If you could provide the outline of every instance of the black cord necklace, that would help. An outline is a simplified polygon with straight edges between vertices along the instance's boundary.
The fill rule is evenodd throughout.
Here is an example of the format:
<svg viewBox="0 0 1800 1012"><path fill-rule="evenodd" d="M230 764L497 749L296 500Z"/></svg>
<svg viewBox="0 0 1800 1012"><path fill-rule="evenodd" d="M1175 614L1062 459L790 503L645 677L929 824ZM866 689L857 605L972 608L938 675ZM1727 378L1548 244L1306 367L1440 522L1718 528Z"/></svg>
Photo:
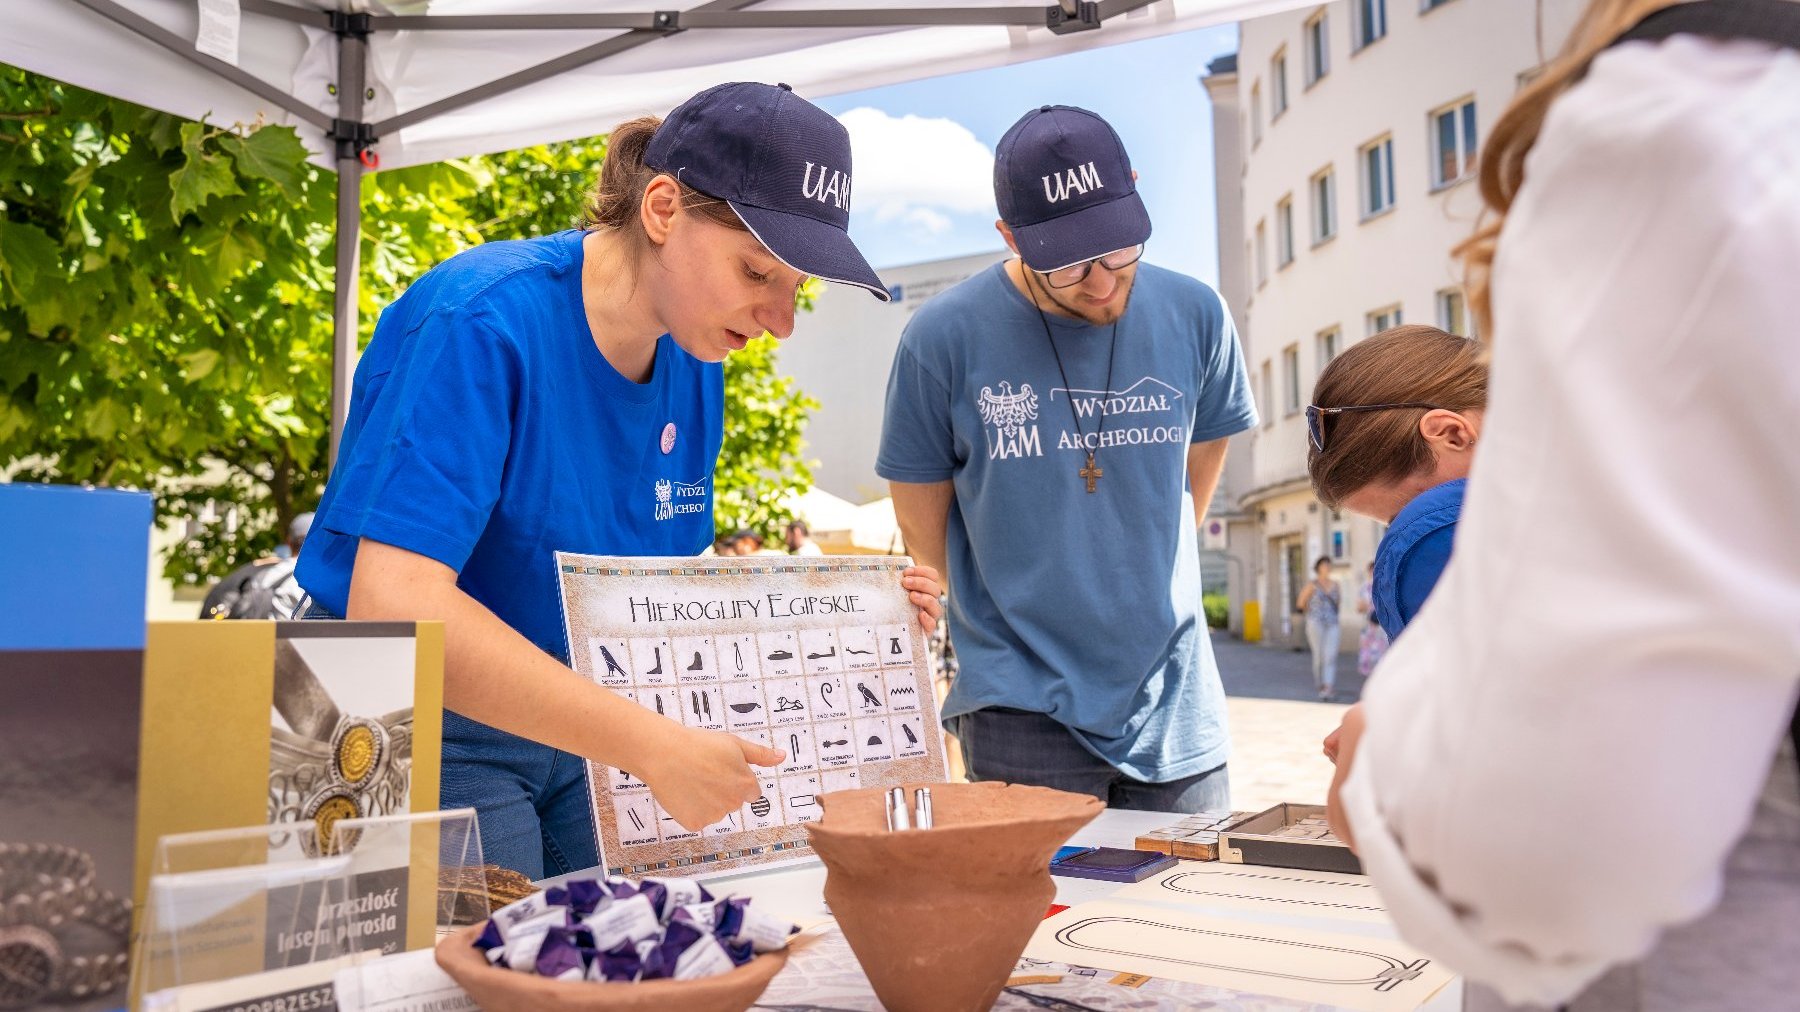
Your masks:
<svg viewBox="0 0 1800 1012"><path fill-rule="evenodd" d="M1095 493L1098 480L1105 472L1095 464L1096 449L1104 430L1107 418L1106 403L1111 394L1111 385L1116 354L1117 318L1113 324L1110 337L1107 377L1101 396L1099 415L1094 443L1096 448L1089 448L1081 424L1079 413L1074 406L1074 391L1071 387L1046 315L1038 302L1031 284L1027 281L1026 287L1028 296L1037 312L1052 350L1068 397L1071 414L1079 437L1086 452L1086 464L1077 472L1086 484L1086 491L1090 494ZM1022 272L1030 269L1021 261L1020 268Z"/></svg>

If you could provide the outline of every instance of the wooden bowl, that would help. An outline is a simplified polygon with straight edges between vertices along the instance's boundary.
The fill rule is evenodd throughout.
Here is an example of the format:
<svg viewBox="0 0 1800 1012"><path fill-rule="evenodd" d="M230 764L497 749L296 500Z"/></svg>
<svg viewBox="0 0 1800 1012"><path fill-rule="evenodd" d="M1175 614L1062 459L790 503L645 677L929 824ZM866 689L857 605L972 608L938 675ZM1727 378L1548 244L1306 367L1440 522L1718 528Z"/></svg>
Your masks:
<svg viewBox="0 0 1800 1012"><path fill-rule="evenodd" d="M479 925L446 936L436 947L436 962L487 1012L664 1012L744 1012L758 999L789 958L786 950L763 954L725 974L687 981L657 980L632 983L614 982L558 981L493 966L473 944L482 929Z"/></svg>

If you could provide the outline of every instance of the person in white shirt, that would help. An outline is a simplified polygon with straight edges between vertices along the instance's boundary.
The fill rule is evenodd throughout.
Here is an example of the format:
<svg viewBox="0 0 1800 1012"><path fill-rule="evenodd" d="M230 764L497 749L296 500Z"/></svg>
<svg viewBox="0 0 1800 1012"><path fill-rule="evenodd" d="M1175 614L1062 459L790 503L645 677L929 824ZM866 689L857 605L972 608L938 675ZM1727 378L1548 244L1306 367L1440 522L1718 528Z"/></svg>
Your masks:
<svg viewBox="0 0 1800 1012"><path fill-rule="evenodd" d="M1491 399L1453 556L1431 596L1339 730L1333 826L1352 841L1403 936L1470 977L1472 1002L1570 1003L1572 1009L1791 1009L1800 993L1800 773L1790 740L1800 684L1800 3L1721 0L1683 6L1644 23L1669 37L1612 42L1668 0L1594 0L1565 55L1524 91L1494 128L1481 155L1486 227L1466 246L1472 301L1492 339ZM1721 5L1747 19L1740 23L1740 30L1694 29L1686 19ZM1741 24L1786 24L1791 35L1743 37Z"/></svg>

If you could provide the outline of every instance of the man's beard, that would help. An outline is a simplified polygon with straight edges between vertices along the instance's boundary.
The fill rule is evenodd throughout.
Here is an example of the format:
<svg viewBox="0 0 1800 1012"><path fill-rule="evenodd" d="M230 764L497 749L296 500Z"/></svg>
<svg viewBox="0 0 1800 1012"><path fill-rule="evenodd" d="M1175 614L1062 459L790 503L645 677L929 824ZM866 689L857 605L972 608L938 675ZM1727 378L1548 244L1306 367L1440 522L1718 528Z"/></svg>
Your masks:
<svg viewBox="0 0 1800 1012"><path fill-rule="evenodd" d="M1123 283L1124 291L1119 294L1115 302L1097 312L1084 309L1080 305L1066 302L1057 295L1057 290L1051 287L1039 275L1032 280L1047 300L1065 313L1093 326L1109 325L1120 319L1128 307L1135 280L1135 270L1129 281Z"/></svg>

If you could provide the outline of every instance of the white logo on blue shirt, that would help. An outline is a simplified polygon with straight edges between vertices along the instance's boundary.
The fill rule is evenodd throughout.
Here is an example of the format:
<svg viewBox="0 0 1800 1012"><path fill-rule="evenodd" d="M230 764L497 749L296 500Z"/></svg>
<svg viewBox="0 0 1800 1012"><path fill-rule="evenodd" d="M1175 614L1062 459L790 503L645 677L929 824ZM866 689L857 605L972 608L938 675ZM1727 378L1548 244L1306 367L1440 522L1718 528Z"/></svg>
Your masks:
<svg viewBox="0 0 1800 1012"><path fill-rule="evenodd" d="M673 519L676 515L701 513L707 509L709 478L704 478L694 482L672 482L667 479L656 480L654 488L656 501L655 516L658 521Z"/></svg>
<svg viewBox="0 0 1800 1012"><path fill-rule="evenodd" d="M1029 424L1037 419L1038 397L1029 383L1023 384L1017 393L1009 381L1001 381L998 394L990 386L984 386L980 392L978 405L982 419L988 427L985 431L990 460L1043 455L1037 424Z"/></svg>

